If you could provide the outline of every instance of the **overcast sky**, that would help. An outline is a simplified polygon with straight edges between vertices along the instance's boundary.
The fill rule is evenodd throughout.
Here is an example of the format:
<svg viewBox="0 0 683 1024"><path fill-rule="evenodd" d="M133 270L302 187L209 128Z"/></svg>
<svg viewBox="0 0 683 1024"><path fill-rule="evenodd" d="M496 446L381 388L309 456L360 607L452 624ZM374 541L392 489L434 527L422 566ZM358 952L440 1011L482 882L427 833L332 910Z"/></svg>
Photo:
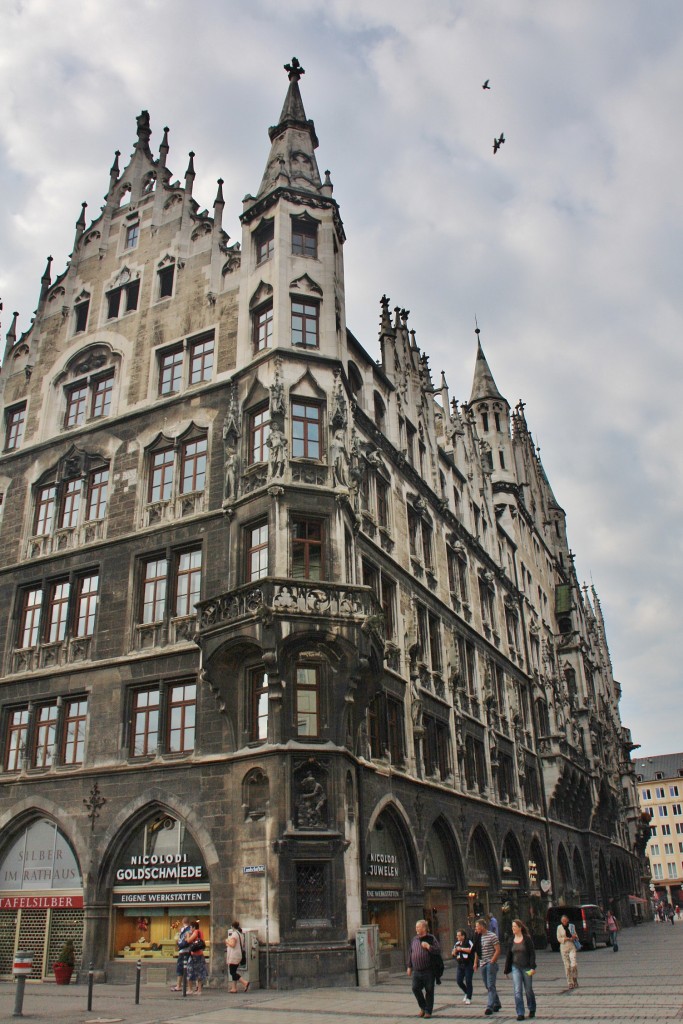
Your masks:
<svg viewBox="0 0 683 1024"><path fill-rule="evenodd" d="M65 267L82 201L92 219L98 215L115 149L131 153L138 112L149 109L156 152L165 124L170 128L169 168L182 180L189 150L196 151L195 198L211 210L218 176L225 179L224 227L237 241L242 197L258 189L269 148L267 127L277 122L288 82L282 66L296 54L307 72L300 84L307 115L316 122L320 171L330 170L345 227L347 323L367 349L376 355L380 296L409 309L419 345L429 354L434 379L445 370L452 397L469 399L475 352L475 315L496 384L512 405L521 397L555 495L566 511L579 579L595 584L605 617L615 675L623 687L622 718L645 755L679 751L683 527L683 315L681 309L683 201L683 2L677 0L194 0L0 0L0 289L3 335L16 308L21 329L28 328L47 254L54 255L53 277ZM507 142L494 157L491 142L503 130Z"/></svg>

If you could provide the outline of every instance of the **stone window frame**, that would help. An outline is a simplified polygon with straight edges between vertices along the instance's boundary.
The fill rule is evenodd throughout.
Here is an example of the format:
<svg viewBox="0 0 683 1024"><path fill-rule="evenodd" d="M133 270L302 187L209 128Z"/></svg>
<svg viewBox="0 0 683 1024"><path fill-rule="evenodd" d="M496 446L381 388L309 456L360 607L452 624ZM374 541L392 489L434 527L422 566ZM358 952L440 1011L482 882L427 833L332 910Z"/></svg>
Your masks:
<svg viewBox="0 0 683 1024"><path fill-rule="evenodd" d="M84 762L89 710L89 699L86 692L80 694L58 695L46 700L6 706L2 714L2 772L15 774L26 770L30 773L43 773L75 766L81 766ZM41 741L41 729L45 722L41 722L41 710L54 708L56 713L49 723L54 728ZM24 737L23 745L16 748L12 747L12 736L20 728ZM25 720L15 729L10 725L15 714L22 714ZM14 755L14 763L10 766L10 753ZM39 760L39 752L42 747L44 757Z"/></svg>
<svg viewBox="0 0 683 1024"><path fill-rule="evenodd" d="M199 693L195 676L183 676L175 678L154 679L142 684L132 685L127 688L125 704L125 741L124 748L127 760L136 762L152 760L159 757L176 759L190 756L196 751L197 737L197 708ZM174 725L173 709L182 709L180 730ZM156 697L155 703L142 704L138 702L144 695ZM172 737L178 730L183 744L174 744ZM139 736L144 740L143 748L139 749L135 744ZM175 698L177 691L183 691L180 699ZM141 730L137 728L138 721L144 726ZM187 715L188 709L193 709L193 714ZM191 746L186 740L191 735Z"/></svg>

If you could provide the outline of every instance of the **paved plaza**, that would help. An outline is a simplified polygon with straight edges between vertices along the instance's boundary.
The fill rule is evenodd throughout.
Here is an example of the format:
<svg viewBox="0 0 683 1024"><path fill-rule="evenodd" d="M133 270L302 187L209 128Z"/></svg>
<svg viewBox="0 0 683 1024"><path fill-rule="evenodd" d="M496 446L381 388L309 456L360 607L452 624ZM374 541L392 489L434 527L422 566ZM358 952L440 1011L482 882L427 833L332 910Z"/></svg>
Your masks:
<svg viewBox="0 0 683 1024"><path fill-rule="evenodd" d="M137 1024L308 1024L396 1024L417 1018L417 1007L406 975L394 975L373 989L311 989L289 992L250 991L246 994L229 995L226 990L207 990L200 998L175 995L165 987L143 986L139 1005L135 1006L133 986L95 985L92 1012L87 1011L87 986L58 987L52 984L31 984L26 987L23 1019L38 1024L101 1024L115 1022ZM639 1021L657 1024L683 1020L683 921L674 926L650 923L621 933L619 953L603 948L579 953L579 989L567 992L560 956L546 950L538 953L538 971L533 983L538 1001L537 1020L549 1022L598 1021ZM465 1006L455 982L452 964L448 964L443 984L438 988L433 1020L483 1020L486 1002L482 981L476 976L473 1005ZM499 975L499 991L504 1008L495 1016L496 1024L516 1021L511 982ZM0 1021L13 1020L14 990L12 982L0 984Z"/></svg>

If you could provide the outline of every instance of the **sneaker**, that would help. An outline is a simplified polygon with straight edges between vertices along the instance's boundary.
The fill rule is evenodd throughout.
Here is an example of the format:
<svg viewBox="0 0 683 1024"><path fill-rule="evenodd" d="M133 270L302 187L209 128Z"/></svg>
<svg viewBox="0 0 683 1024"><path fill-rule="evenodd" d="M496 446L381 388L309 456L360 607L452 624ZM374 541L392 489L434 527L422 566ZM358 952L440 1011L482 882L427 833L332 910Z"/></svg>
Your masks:
<svg viewBox="0 0 683 1024"><path fill-rule="evenodd" d="M464 1000L464 1003L468 1005L470 1005L472 1000L466 997Z"/></svg>
<svg viewBox="0 0 683 1024"><path fill-rule="evenodd" d="M533 1018L535 1018L536 1012L537 1011L533 1010L531 1012L530 1010L528 1015L530 1019Z"/></svg>
<svg viewBox="0 0 683 1024"><path fill-rule="evenodd" d="M485 1015L488 1016L494 1015L493 1014L494 1011L491 1008L487 1008L485 1011Z"/></svg>
<svg viewBox="0 0 683 1024"><path fill-rule="evenodd" d="M520 1021L525 1019L523 1014L521 1015L517 1015L517 1020Z"/></svg>

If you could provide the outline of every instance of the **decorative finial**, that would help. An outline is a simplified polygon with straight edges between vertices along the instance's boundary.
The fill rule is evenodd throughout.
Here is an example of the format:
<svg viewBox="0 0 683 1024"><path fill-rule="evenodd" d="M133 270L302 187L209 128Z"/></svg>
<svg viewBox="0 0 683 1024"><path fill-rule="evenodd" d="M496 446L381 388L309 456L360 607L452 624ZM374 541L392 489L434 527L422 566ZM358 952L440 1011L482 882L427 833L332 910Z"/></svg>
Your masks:
<svg viewBox="0 0 683 1024"><path fill-rule="evenodd" d="M107 799L102 796L97 782L95 781L90 791L89 800L84 798L82 802L88 810L87 816L91 821L91 831L94 832L95 822L99 815L100 809L107 803Z"/></svg>
<svg viewBox="0 0 683 1024"><path fill-rule="evenodd" d="M87 207L87 202L83 202L81 205L81 211L75 227L85 229L85 211Z"/></svg>
<svg viewBox="0 0 683 1024"><path fill-rule="evenodd" d="M186 172L186 177L189 175L195 175L194 160L195 153L191 150L189 153L189 161L188 166Z"/></svg>
<svg viewBox="0 0 683 1024"><path fill-rule="evenodd" d="M216 197L214 203L214 207L218 204L224 204L224 199L222 187L224 183L224 179L220 178L216 180L218 187Z"/></svg>
<svg viewBox="0 0 683 1024"><path fill-rule="evenodd" d="M164 149L168 150L169 146L168 139L169 127L165 126L163 130L163 135L162 142L159 149L165 148Z"/></svg>
<svg viewBox="0 0 683 1024"><path fill-rule="evenodd" d="M119 161L120 151L116 149L113 163L109 173L113 176L118 177L119 173Z"/></svg>
<svg viewBox="0 0 683 1024"><path fill-rule="evenodd" d="M299 60L293 56L291 64L284 65L284 69L287 71L289 80L291 83L293 81L298 82L303 74L305 74L305 69L300 64Z"/></svg>
<svg viewBox="0 0 683 1024"><path fill-rule="evenodd" d="M477 338L479 338L480 330L478 326L478 323L476 313L475 316L475 333L477 336Z"/></svg>

